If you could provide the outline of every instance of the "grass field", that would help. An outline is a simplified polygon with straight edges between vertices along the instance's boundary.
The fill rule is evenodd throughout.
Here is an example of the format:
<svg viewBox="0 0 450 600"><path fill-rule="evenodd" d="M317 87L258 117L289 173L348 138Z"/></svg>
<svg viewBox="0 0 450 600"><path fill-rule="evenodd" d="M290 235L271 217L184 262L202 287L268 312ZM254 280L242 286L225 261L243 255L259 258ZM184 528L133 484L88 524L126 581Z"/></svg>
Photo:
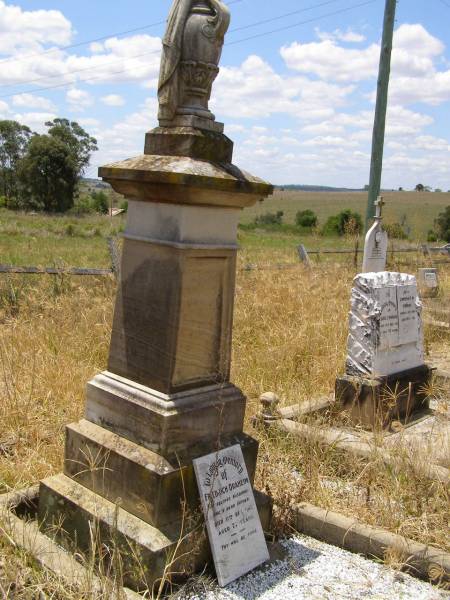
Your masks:
<svg viewBox="0 0 450 600"><path fill-rule="evenodd" d="M248 395L246 430L260 439L257 485L272 495L277 507L274 532L289 531L285 513L292 502L309 501L425 542L450 550L447 532L449 496L446 487L419 477L408 462L399 474L378 462L366 463L335 450L252 429L250 419L259 409L258 397L265 391L277 392L284 405L295 404L332 391L335 378L344 368L350 288L355 271L351 258L322 260L311 271L300 265L295 253L296 236L240 232L241 251L238 262L234 330L232 380ZM65 424L83 417L85 382L106 366L116 282L112 277L94 278L0 275L0 493L23 488L62 469ZM106 238L111 232L111 222L102 216L79 219L17 215L0 211L0 262L51 264L63 261L72 266L109 266ZM5 598L79 600L81 592L67 589L63 582L39 570L29 557L9 547L0 535L0 591ZM448 353L450 336L436 329L426 327L426 348ZM419 255L394 258L391 267L414 271L425 260ZM450 268L441 268L442 299L450 297ZM246 264L255 262L261 266L290 263L293 268L245 271ZM368 492L362 496L353 492L354 484ZM336 487L323 485L329 480L341 483ZM120 229L121 221L114 221L113 231ZM289 199L293 215L298 208ZM86 589L84 598L95 598ZM435 388L432 393L438 396L443 392ZM337 210L330 200L330 212Z"/></svg>
<svg viewBox="0 0 450 600"><path fill-rule="evenodd" d="M344 209L349 208L365 217L367 202L367 193L359 192L312 192L284 191L276 190L273 196L256 206L244 211L241 222L249 224L256 216L268 211L273 212L281 209L284 213L284 222L289 223L294 223L296 214L299 210L312 209L319 217L319 226L323 225L329 216L336 214ZM402 218L406 218L406 222L411 228L411 237L415 240L426 241L426 235L429 229L432 229L434 220L445 207L450 205L450 193L385 192L383 196L386 202L384 209L385 218L387 223L401 222Z"/></svg>

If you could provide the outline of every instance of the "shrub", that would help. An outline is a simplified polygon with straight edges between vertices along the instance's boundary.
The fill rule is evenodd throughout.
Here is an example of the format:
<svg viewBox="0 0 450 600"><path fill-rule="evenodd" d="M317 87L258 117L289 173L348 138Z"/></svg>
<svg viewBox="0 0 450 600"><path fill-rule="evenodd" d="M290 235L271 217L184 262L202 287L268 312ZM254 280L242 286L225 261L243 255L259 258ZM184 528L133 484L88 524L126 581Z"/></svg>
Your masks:
<svg viewBox="0 0 450 600"><path fill-rule="evenodd" d="M7 206L7 198L4 196L0 196L0 208L6 208Z"/></svg>
<svg viewBox="0 0 450 600"><path fill-rule="evenodd" d="M65 233L66 235L70 237L71 237L75 236L76 230L75 231L75 227L73 224L69 224L66 226Z"/></svg>
<svg viewBox="0 0 450 600"><path fill-rule="evenodd" d="M127 213L128 210L128 202L129 201L125 200L120 204L120 209Z"/></svg>
<svg viewBox="0 0 450 600"><path fill-rule="evenodd" d="M433 230L429 230L427 236L427 242L429 242L433 243L438 241L437 235L436 234Z"/></svg>
<svg viewBox="0 0 450 600"><path fill-rule="evenodd" d="M78 215L89 214L93 212L93 209L90 196L81 196L76 199L73 208L69 212L72 214Z"/></svg>
<svg viewBox="0 0 450 600"><path fill-rule="evenodd" d="M323 228L323 235L337 235L342 236L346 234L357 234L361 232L363 227L362 219L360 214L354 212L349 209L345 209L339 213L328 218Z"/></svg>
<svg viewBox="0 0 450 600"><path fill-rule="evenodd" d="M302 211L298 211L296 215L296 224L301 227L312 228L317 226L318 218L316 214L310 209L307 209Z"/></svg>
<svg viewBox="0 0 450 600"><path fill-rule="evenodd" d="M392 223L384 224L384 228L390 238L395 239L403 240L408 238L408 236L404 230L401 224L397 222Z"/></svg>
<svg viewBox="0 0 450 600"><path fill-rule="evenodd" d="M103 191L97 192L91 192L91 205L94 211L101 214L107 214L109 211L109 204L108 197Z"/></svg>
<svg viewBox="0 0 450 600"><path fill-rule="evenodd" d="M450 206L447 206L443 212L439 214L435 222L435 228L436 232L440 239L446 240L445 241L450 243Z"/></svg>
<svg viewBox="0 0 450 600"><path fill-rule="evenodd" d="M283 211L278 211L275 213L268 212L256 217L254 221L255 225L281 225L283 216L284 215Z"/></svg>

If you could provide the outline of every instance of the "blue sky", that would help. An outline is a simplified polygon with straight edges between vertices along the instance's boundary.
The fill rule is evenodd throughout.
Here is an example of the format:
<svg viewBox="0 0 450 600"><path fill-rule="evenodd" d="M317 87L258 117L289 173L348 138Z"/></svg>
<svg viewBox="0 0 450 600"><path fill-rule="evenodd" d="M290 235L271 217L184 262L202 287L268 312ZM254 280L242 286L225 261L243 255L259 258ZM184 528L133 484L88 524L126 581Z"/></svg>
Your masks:
<svg viewBox="0 0 450 600"><path fill-rule="evenodd" d="M232 22L222 57L221 72L215 84L211 105L218 119L226 124L226 132L235 142L235 162L243 168L276 183L297 183L360 187L368 182L371 136L384 0L280 0L276 2L244 0L232 2ZM99 141L100 151L94 155L88 174L95 177L97 166L142 153L145 132L156 125L156 88L159 65L160 41L165 25L147 26L165 21L172 0L76 0L18 0L14 2L0 0L0 118L14 118L41 132L45 121L57 115L77 120ZM450 0L402 0L398 3L384 169L383 186L411 188L419 183L450 190ZM97 42L75 45L101 37L107 38Z"/></svg>

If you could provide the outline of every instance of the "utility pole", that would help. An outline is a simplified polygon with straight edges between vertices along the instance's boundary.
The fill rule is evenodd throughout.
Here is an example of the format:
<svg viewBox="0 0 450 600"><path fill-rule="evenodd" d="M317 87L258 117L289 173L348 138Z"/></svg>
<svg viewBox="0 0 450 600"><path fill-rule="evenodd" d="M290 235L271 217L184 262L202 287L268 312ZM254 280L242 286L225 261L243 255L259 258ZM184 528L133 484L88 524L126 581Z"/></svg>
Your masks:
<svg viewBox="0 0 450 600"><path fill-rule="evenodd" d="M379 68L379 73L377 87L377 94L372 144L371 166L365 229L368 230L370 219L374 218L375 210L375 204L380 193L382 169L386 118L391 61L396 6L397 0L386 0Z"/></svg>

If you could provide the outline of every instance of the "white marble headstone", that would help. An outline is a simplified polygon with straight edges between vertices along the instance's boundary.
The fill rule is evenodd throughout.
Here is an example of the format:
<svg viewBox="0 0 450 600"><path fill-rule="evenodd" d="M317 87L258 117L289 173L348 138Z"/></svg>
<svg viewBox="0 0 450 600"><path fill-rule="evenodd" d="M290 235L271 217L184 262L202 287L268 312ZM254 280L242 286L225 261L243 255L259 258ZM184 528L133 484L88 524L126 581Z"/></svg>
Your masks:
<svg viewBox="0 0 450 600"><path fill-rule="evenodd" d="M411 275L393 272L362 273L355 277L352 292L346 370L348 375L371 376L386 376L424 365L423 336L421 314L422 305L418 296L416 278Z"/></svg>
<svg viewBox="0 0 450 600"><path fill-rule="evenodd" d="M364 273L385 271L386 267L388 244L388 237L387 232L383 230L382 225L380 220L377 220L370 229L367 234L365 240L363 263L362 269Z"/></svg>
<svg viewBox="0 0 450 600"><path fill-rule="evenodd" d="M193 462L217 575L220 586L224 586L252 570L269 559L269 555L247 470L240 445L236 445L194 460Z"/></svg>

